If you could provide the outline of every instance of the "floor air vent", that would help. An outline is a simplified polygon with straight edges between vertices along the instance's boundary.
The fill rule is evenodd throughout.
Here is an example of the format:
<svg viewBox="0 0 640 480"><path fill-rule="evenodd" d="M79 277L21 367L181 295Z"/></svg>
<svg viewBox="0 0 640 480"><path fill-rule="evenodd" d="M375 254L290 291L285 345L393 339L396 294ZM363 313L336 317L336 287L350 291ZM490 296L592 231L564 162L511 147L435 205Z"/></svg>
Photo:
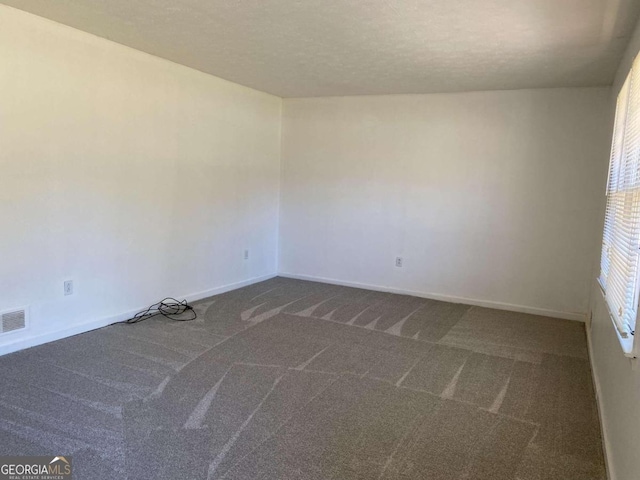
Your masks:
<svg viewBox="0 0 640 480"><path fill-rule="evenodd" d="M0 315L0 334L3 334L19 330L26 328L27 320L27 312L26 308L25 308L2 312Z"/></svg>

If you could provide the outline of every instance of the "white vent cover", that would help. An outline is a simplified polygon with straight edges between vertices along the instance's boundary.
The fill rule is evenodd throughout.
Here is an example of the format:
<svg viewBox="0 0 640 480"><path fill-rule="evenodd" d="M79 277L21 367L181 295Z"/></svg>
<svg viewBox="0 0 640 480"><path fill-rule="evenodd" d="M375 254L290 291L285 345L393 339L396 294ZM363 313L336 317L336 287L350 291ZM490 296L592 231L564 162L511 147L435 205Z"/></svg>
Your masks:
<svg viewBox="0 0 640 480"><path fill-rule="evenodd" d="M0 314L0 334L4 334L20 330L25 329L27 325L27 308L20 308L2 312Z"/></svg>

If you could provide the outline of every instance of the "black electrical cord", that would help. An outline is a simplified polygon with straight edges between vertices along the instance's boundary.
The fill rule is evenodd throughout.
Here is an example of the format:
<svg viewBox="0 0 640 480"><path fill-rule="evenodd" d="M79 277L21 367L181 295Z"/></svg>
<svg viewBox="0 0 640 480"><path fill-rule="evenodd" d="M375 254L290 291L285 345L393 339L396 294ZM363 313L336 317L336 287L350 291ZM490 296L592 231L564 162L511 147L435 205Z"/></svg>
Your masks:
<svg viewBox="0 0 640 480"><path fill-rule="evenodd" d="M198 317L195 311L185 300L180 301L172 297L168 297L154 304L145 310L139 312L129 319L117 323L132 324L137 323L159 315L161 315L172 320L179 321L189 321L194 320ZM179 317L187 312L191 312L188 318L177 318Z"/></svg>

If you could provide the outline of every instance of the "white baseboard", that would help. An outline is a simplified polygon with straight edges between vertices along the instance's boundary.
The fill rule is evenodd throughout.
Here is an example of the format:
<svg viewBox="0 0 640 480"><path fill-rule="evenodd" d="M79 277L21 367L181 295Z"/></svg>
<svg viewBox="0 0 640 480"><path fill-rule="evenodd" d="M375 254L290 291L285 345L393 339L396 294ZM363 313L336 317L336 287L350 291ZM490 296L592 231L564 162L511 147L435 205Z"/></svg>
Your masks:
<svg viewBox="0 0 640 480"><path fill-rule="evenodd" d="M295 279L311 281L378 291L385 292L408 295L453 303L457 303L476 306L523 313L576 321L585 322L587 318L586 313L564 312L534 307L468 298L435 293L407 290L384 286L339 280L338 279L328 278L284 272L279 272L278 276Z"/></svg>
<svg viewBox="0 0 640 480"><path fill-rule="evenodd" d="M271 279L276 277L278 275L276 273L265 275L258 277L254 277L243 281L225 285L207 290L182 296L179 298L185 299L189 302L193 302L205 298L224 293L257 283Z"/></svg>
<svg viewBox="0 0 640 480"><path fill-rule="evenodd" d="M68 328L51 332L44 334L19 339L14 342L0 346L0 356L17 351L83 333L110 325L130 318L138 312L147 308L149 305L118 314L100 318L84 323L78 324ZM217 287L207 290L186 295L180 295L175 298L185 299L189 302L193 302L205 298L223 293L266 280L274 278L277 274L269 274L264 276L256 277L242 281Z"/></svg>
<svg viewBox="0 0 640 480"><path fill-rule="evenodd" d="M608 443L608 436L602 413L601 402L600 385L593 361L592 341L590 325L587 325L586 331L587 333L587 339L588 353L596 401L597 410L600 427L603 452L607 477L610 480L614 480L615 476L611 469L612 463L609 450L607 447Z"/></svg>

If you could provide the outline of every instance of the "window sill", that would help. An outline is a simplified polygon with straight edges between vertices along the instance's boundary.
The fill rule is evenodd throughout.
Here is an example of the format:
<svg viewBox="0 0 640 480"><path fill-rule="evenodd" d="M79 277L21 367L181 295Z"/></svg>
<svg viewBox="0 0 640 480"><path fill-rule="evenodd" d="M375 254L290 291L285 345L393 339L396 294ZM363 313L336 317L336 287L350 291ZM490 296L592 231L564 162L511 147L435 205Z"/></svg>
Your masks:
<svg viewBox="0 0 640 480"><path fill-rule="evenodd" d="M629 358L636 358L637 355L634 351L634 336L632 335L626 338L622 337L619 332L612 319L611 319L614 330L617 336L622 349L625 356Z"/></svg>
<svg viewBox="0 0 640 480"><path fill-rule="evenodd" d="M615 332L621 346L623 352L625 356L632 359L636 359L637 355L637 351L635 348L634 342L635 336L630 334L627 338L622 337L616 325L612 314L609 309L605 296L604 292L599 282L597 283L601 288L599 289L603 300L606 311L608 313L613 329Z"/></svg>

